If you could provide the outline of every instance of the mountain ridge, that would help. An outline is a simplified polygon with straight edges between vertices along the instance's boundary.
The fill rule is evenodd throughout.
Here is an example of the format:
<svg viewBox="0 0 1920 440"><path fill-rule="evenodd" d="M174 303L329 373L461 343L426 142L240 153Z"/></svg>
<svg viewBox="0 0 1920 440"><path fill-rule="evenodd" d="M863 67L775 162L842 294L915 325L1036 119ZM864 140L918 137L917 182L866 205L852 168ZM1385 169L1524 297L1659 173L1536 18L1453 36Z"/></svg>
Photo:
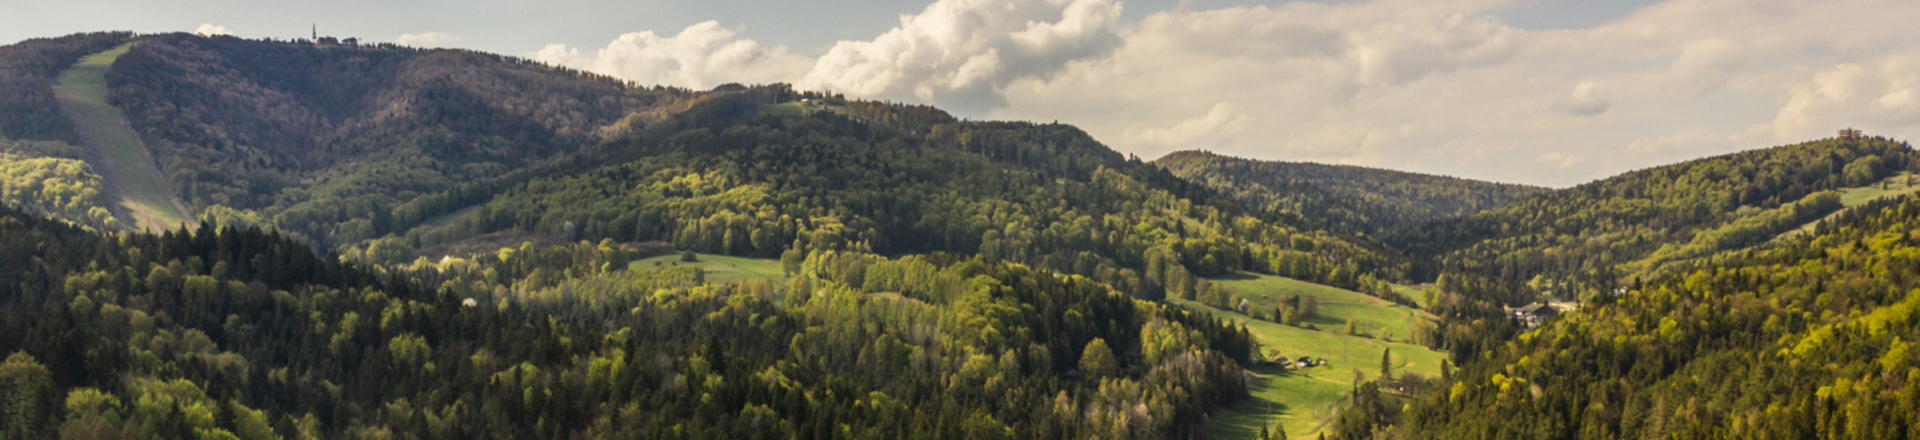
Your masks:
<svg viewBox="0 0 1920 440"><path fill-rule="evenodd" d="M1244 203L1296 217L1376 235L1386 235L1429 221L1470 214L1548 190L1544 188L1368 167L1300 162L1264 161L1224 156L1205 151L1191 150L1171 153L1154 160L1153 164L1171 171L1178 176L1233 195Z"/></svg>

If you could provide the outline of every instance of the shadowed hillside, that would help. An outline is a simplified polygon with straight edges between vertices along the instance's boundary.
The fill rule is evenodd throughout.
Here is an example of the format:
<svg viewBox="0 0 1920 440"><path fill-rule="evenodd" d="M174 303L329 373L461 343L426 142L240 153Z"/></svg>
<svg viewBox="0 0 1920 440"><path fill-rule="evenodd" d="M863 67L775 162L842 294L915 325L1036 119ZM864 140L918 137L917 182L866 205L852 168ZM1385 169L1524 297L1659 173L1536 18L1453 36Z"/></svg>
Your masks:
<svg viewBox="0 0 1920 440"><path fill-rule="evenodd" d="M1252 206L1338 228L1350 229L1377 235L1389 235L1428 221L1461 216L1492 208L1515 200L1548 191L1544 188L1352 166L1293 162L1261 161L1224 156L1202 151L1181 151L1156 159L1153 163L1185 179L1203 184Z"/></svg>

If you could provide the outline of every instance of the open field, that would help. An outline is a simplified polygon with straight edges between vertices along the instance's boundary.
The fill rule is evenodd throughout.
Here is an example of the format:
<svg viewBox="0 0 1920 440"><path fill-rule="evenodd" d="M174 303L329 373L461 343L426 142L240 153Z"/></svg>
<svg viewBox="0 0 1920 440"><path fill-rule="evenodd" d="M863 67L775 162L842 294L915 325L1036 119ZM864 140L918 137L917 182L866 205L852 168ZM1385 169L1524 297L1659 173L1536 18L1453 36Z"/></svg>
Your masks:
<svg viewBox="0 0 1920 440"><path fill-rule="evenodd" d="M698 254L699 262L682 262L680 253L678 252L630 262L629 269L638 269L674 265L699 267L707 271L706 280L713 283L731 283L751 279L773 279L777 286L784 286L786 277L778 260L748 258L706 254Z"/></svg>
<svg viewBox="0 0 1920 440"><path fill-rule="evenodd" d="M1860 187L1845 188L1840 190L1842 204L1848 208L1859 206L1878 199L1902 196L1920 191L1920 177L1908 172L1901 172L1893 176L1883 179L1881 183ZM1848 209L1843 209L1779 235L1775 240L1800 234L1813 232L1819 223L1842 215Z"/></svg>
<svg viewBox="0 0 1920 440"><path fill-rule="evenodd" d="M1397 340L1404 340L1411 334L1409 330L1412 320L1425 315L1420 311L1357 292L1275 276L1245 273L1238 273L1210 279L1209 282L1218 283L1251 302L1256 309L1269 313L1279 305L1282 298L1292 295L1314 296L1319 302L1319 314L1305 322L1323 330L1342 332L1348 319L1353 319L1360 333Z"/></svg>
<svg viewBox="0 0 1920 440"><path fill-rule="evenodd" d="M106 73L114 61L130 49L132 42L110 50L87 56L60 75L55 91L62 111L73 123L88 153L88 161L103 179L109 206L117 217L127 219L139 229L157 230L174 228L191 219L184 206L172 192L172 185L159 169L136 133L132 130L120 111L107 101Z"/></svg>
<svg viewBox="0 0 1920 440"><path fill-rule="evenodd" d="M1346 317L1375 320L1375 328L1383 327L1403 336L1409 315L1427 319L1423 312L1350 291L1279 277L1251 274L1238 274L1213 279L1249 300L1272 307L1282 295L1310 295L1321 300L1321 314L1329 318L1308 321L1320 329L1313 330L1251 319L1238 313L1214 309L1193 301L1171 300L1186 308L1210 312L1219 318L1246 325L1262 345L1262 354L1277 353L1292 358L1307 356L1328 359L1328 365L1293 371L1258 371L1250 385L1252 399L1226 411L1214 420L1213 433L1218 438L1256 438L1263 423L1277 423L1285 428L1289 438L1311 438L1328 424L1335 409L1345 402L1353 384L1356 369L1366 381L1378 378L1382 351L1391 349L1395 373L1411 371L1431 377L1439 375L1439 364L1446 355L1417 345L1342 334ZM1321 324L1338 320L1338 325Z"/></svg>

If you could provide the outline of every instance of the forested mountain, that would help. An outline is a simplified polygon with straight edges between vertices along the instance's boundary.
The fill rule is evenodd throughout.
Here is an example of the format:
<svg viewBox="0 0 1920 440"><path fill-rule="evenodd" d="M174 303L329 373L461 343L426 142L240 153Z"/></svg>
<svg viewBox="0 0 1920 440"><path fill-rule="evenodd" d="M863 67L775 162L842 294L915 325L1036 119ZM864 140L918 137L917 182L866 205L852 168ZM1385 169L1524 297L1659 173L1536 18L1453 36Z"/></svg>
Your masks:
<svg viewBox="0 0 1920 440"><path fill-rule="evenodd" d="M1252 269L1351 288L1367 277L1405 279L1411 264L1370 241L1305 225L1280 222L1106 148L1072 126L960 121L934 108L847 100L785 87L729 85L703 92L641 86L511 58L458 50L426 50L343 41L287 42L170 34L139 37L108 73L109 92L197 216L217 224L271 228L362 262L410 262L416 249L494 233L624 242L658 240L697 251L773 257L789 250L854 250L894 255L942 252L977 254L1094 277L1145 299L1193 288L1194 276Z"/></svg>
<svg viewBox="0 0 1920 440"><path fill-rule="evenodd" d="M1087 275L1148 299L1192 290L1196 277L1245 270L1286 275L1341 286L1356 286L1364 275L1399 280L1409 264L1375 244L1346 235L1269 223L1222 199L1206 205L1208 192L1099 146L1077 129L1059 125L959 122L937 111L864 103L802 116L777 113L780 88L728 92L592 150L583 157L642 157L646 159L582 161L612 164L501 181L499 189L456 188L396 208L393 223L402 226L471 205L438 221L346 252L349 257L391 262L406 249L498 231L523 230L577 239L660 240L703 252L775 257L789 250L854 250L892 255L934 252L977 254Z"/></svg>
<svg viewBox="0 0 1920 440"><path fill-rule="evenodd" d="M55 99L54 85L58 75L83 57L122 44L134 36L126 32L79 34L58 38L32 39L0 47L0 89L8 92L0 95L0 137L22 140L56 141L78 145L79 140L72 124L58 109Z"/></svg>
<svg viewBox="0 0 1920 440"><path fill-rule="evenodd" d="M329 246L377 237L391 231L385 220L394 207L422 194L519 170L583 148L617 129L695 98L699 94L677 89L635 87L604 77L544 66L530 61L461 50L423 50L387 45L370 46L335 42L285 42L172 34L145 36L113 66L108 78L111 96L143 138L180 195L203 216L274 227Z"/></svg>
<svg viewBox="0 0 1920 440"><path fill-rule="evenodd" d="M1364 167L1297 162L1263 161L1219 155L1204 151L1180 151L1155 159L1152 163L1190 181L1199 183L1233 197L1248 205L1331 227L1360 231L1374 235L1391 235L1410 227L1441 219L1468 215L1548 190L1540 187L1497 183Z"/></svg>
<svg viewBox="0 0 1920 440"><path fill-rule="evenodd" d="M1548 192L1465 217L1438 221L1388 237L1387 242L1417 255L1432 256L1442 271L1487 278L1490 289L1514 304L1533 300L1533 291L1568 299L1584 298L1619 288L1665 264L1757 244L1841 208L1824 191L1872 184L1914 166L1914 153L1905 143L1883 138L1859 139L1830 139L1723 155L1631 172L1567 189Z"/></svg>
<svg viewBox="0 0 1920 440"><path fill-rule="evenodd" d="M110 230L124 226L107 208L102 180L86 160L87 154L78 146L79 138L71 122L59 109L54 86L58 75L82 57L121 44L133 36L129 33L95 33L52 39L34 39L0 47L0 109L0 203L40 215L60 218L92 227Z"/></svg>
<svg viewBox="0 0 1920 440"><path fill-rule="evenodd" d="M1456 375L1451 389L1424 397L1410 408L1403 431L1411 438L1640 438L1891 439L1920 437L1920 354L1909 346L1920 334L1920 290L1913 289L1920 276L1920 248L1915 248L1915 224L1920 224L1920 199L1908 197L1869 205L1817 233L1765 248L1721 256L1714 265L1667 273L1519 337Z"/></svg>

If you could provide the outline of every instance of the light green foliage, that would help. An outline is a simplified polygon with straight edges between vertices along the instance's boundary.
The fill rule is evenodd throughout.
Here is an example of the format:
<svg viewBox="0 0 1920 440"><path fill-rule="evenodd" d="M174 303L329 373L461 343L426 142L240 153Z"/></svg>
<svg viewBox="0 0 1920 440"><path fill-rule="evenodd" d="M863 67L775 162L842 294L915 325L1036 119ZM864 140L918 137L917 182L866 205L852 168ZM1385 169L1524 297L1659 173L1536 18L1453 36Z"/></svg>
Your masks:
<svg viewBox="0 0 1920 440"><path fill-rule="evenodd" d="M119 222L106 207L101 180L90 165L74 157L42 155L22 151L21 145L47 144L36 142L17 142L0 139L0 204L45 216L62 219L99 230L109 231L118 229Z"/></svg>
<svg viewBox="0 0 1920 440"><path fill-rule="evenodd" d="M4 362L0 362L0 421L4 421L4 428L0 428L8 437L27 438L43 432L48 428L49 418L55 415L47 410L56 396L50 371L32 356L24 352L16 352L9 355Z"/></svg>
<svg viewBox="0 0 1920 440"><path fill-rule="evenodd" d="M1118 374L1118 363L1113 352L1104 340L1096 338L1088 343L1082 351L1078 366L1080 371L1088 377L1093 378L1105 378L1112 377Z"/></svg>
<svg viewBox="0 0 1920 440"><path fill-rule="evenodd" d="M388 343L388 348L394 362L398 365L412 367L422 366L429 360L433 350L422 336L410 332L392 337Z"/></svg>
<svg viewBox="0 0 1920 440"><path fill-rule="evenodd" d="M1836 188L1869 184L1914 165L1915 154L1902 143L1882 138L1857 140L1827 139L1723 155L1646 169L1524 199L1490 210L1389 236L1386 241L1408 251L1437 258L1444 273L1497 277L1497 282L1478 283L1472 296L1507 304L1535 302L1541 292L1563 299L1585 298L1629 286L1636 273L1620 266L1645 259L1671 244L1669 255L1682 257L1716 251L1723 247L1757 244L1752 237L1780 232L1782 222L1831 210L1831 202L1814 194ZM1539 285L1553 290L1544 292L1519 285L1542 275ZM1703 250L1696 252L1680 249L1691 243ZM1797 204L1802 206L1785 210L1779 208Z"/></svg>
<svg viewBox="0 0 1920 440"><path fill-rule="evenodd" d="M1664 264L1703 257L1719 252L1743 248L1763 243L1781 233L1825 216L1843 208L1840 194L1832 191L1822 191L1807 196L1796 202L1772 209L1762 210L1745 207L1735 213L1736 219L1716 227L1698 232L1687 243L1667 243L1644 259L1622 266L1629 272L1649 276L1651 271L1660 269Z"/></svg>
<svg viewBox="0 0 1920 440"><path fill-rule="evenodd" d="M1463 365L1452 390L1414 401L1403 428L1421 438L1529 436L1549 432L1604 432L1620 438L1703 437L1784 438L1894 438L1906 435L1920 409L1920 371L1907 341L1920 336L1920 292L1911 286L1920 273L1920 249L1913 238L1920 199L1907 198L1869 203L1814 233L1790 237L1779 245L1716 255L1717 265L1689 267L1646 280L1644 286L1598 306L1583 307ZM1669 368L1658 371L1579 367L1622 364L1628 359L1672 359ZM1619 413L1600 413L1586 408L1621 408Z"/></svg>
<svg viewBox="0 0 1920 440"><path fill-rule="evenodd" d="M1244 272L1207 279L1211 284L1223 287L1237 296L1248 301L1252 309L1268 315L1282 306L1289 297L1313 298L1310 304L1312 314L1303 309L1301 323L1323 328L1338 329L1350 320L1366 324L1355 329L1367 334L1383 328L1398 338L1413 334L1409 320L1432 320L1431 314L1373 296L1349 290L1282 277ZM1275 320L1270 316L1262 316L1266 320Z"/></svg>

